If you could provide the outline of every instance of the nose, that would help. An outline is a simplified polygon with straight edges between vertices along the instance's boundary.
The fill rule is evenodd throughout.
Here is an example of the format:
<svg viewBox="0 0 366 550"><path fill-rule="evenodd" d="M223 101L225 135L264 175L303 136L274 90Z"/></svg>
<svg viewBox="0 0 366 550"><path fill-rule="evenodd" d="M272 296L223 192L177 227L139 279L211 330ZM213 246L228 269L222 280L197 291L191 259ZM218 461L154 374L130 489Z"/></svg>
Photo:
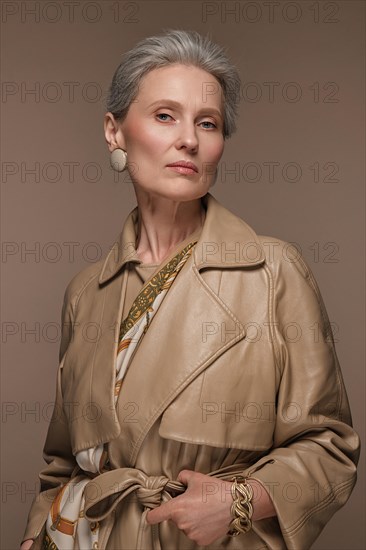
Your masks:
<svg viewBox="0 0 366 550"><path fill-rule="evenodd" d="M179 150L184 148L192 152L196 152L198 149L198 140L196 127L194 123L186 122L181 123L179 130L178 137L176 141L176 148Z"/></svg>

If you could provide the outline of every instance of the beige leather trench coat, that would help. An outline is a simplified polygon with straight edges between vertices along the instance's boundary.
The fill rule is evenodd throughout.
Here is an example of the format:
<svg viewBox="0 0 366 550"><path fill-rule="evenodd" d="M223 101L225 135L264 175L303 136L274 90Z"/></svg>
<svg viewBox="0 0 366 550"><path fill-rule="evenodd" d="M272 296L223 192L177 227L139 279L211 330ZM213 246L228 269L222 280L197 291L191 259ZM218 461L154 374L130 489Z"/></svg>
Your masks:
<svg viewBox="0 0 366 550"><path fill-rule="evenodd" d="M126 263L138 260L133 242L127 242L124 230L107 258L78 273L67 287L62 314L63 326L55 408L44 448L45 467L40 474L41 491L32 504L24 537L36 539L31 549L40 547L46 516L58 488L79 472L73 455L78 451L108 441L112 471L92 479L86 492L87 516L100 522L101 532L100 548L119 550L136 549L198 549L171 521L152 527L145 522L146 510L185 490L175 478L183 468L230 479L234 472L252 476L269 490L278 516L254 523L251 531L236 538L224 537L209 548L292 548L302 550L308 549L332 515L347 501L356 480L359 439L352 426L348 402L326 312L316 281L295 247L275 238L260 236L208 193L203 199L208 211L198 244L167 295L133 357L116 408L113 399L115 357L126 281ZM211 487L207 486L202 502L209 502ZM127 218L136 216L137 208Z"/></svg>

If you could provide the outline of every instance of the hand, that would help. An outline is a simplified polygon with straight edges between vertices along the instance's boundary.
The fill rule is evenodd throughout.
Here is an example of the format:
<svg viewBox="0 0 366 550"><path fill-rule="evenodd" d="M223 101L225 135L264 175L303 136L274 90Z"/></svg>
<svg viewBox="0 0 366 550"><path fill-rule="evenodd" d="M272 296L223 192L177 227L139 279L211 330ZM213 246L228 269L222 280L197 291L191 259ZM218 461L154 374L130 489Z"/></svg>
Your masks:
<svg viewBox="0 0 366 550"><path fill-rule="evenodd" d="M231 506L232 502L231 489L232 483L189 470L182 470L177 479L187 486L187 491L154 509L149 511L146 518L148 524L156 524L168 519L174 522L178 528L182 530L190 540L193 540L196 544L204 546L208 545L227 534L231 520Z"/></svg>
<svg viewBox="0 0 366 550"><path fill-rule="evenodd" d="M32 539L26 539L21 545L20 550L29 550L33 544L34 540Z"/></svg>

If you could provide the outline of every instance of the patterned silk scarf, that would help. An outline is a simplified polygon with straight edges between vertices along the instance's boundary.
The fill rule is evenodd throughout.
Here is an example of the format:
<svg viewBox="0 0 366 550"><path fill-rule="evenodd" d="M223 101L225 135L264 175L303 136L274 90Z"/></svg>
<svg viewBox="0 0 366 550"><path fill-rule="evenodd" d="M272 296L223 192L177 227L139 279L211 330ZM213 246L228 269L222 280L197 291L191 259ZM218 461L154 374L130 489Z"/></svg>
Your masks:
<svg viewBox="0 0 366 550"><path fill-rule="evenodd" d="M61 488L52 504L46 523L46 531L44 536L42 550L50 550L97 549L99 545L99 522L90 522L84 516L84 508L85 502L83 494L85 485L90 482L91 478L108 470L107 444L82 451L76 454L76 460L80 467L85 473L76 476ZM127 371L131 358L173 282L190 255L197 240L194 240L173 257L156 275L146 282L133 303L127 316L121 324L120 329L116 361L115 402L115 406L121 389L123 379Z"/></svg>

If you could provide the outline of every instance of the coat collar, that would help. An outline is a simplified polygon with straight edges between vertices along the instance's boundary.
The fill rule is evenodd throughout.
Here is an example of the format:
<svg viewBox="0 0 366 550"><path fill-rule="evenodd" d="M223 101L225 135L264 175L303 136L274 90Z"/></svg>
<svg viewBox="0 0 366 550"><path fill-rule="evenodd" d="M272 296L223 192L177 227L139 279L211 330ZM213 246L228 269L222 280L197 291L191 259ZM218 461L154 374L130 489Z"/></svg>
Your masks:
<svg viewBox="0 0 366 550"><path fill-rule="evenodd" d="M206 216L201 234L192 254L194 263L198 270L203 268L210 267L230 268L235 267L260 265L264 260L265 255L258 237L255 232L249 225L218 202L212 194L208 193L201 199L206 209ZM99 284L104 284L116 275L126 262L132 262L141 263L136 251L136 231L138 215L137 205L128 215L118 241L114 244L103 265L99 279Z"/></svg>

